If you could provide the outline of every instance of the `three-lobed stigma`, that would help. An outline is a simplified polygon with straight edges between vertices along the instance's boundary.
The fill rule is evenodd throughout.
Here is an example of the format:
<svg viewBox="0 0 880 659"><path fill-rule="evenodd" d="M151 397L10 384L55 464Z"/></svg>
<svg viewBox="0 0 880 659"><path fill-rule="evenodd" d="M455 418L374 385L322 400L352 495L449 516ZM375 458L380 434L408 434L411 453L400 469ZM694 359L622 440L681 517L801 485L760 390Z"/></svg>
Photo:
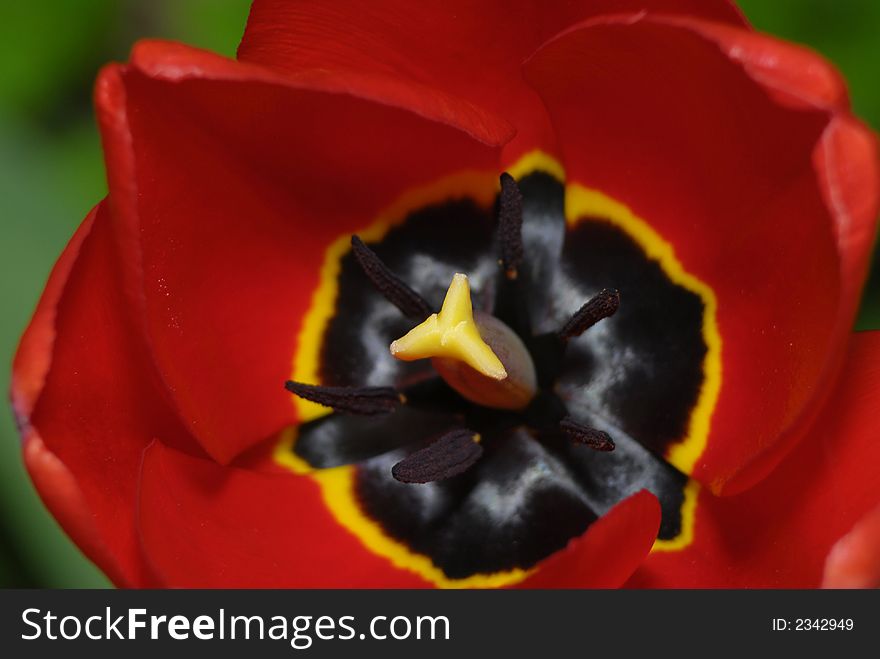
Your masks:
<svg viewBox="0 0 880 659"><path fill-rule="evenodd" d="M449 287L440 312L430 315L427 319L390 345L390 352L395 358L405 361L410 361L427 358L446 358L462 361L479 373L494 380L502 380L508 377L504 364L482 338L474 318L468 279L464 274L456 273Z"/></svg>

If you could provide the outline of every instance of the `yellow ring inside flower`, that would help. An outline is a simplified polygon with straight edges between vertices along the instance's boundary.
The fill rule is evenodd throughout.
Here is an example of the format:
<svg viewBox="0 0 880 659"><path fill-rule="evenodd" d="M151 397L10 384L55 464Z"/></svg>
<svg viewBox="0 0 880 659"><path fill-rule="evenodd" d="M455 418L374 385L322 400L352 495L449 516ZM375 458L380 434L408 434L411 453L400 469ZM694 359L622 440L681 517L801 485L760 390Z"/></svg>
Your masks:
<svg viewBox="0 0 880 659"><path fill-rule="evenodd" d="M665 458L681 471L689 474L705 448L721 380L721 341L716 319L717 304L713 289L686 272L675 256L672 246L624 205L596 191L577 185L568 185L565 194L565 215L570 226L587 216L603 217L621 228L636 241L649 258L657 261L670 280L699 296L704 306L702 332L707 348L703 363L703 380L697 402L691 412L686 436L670 447ZM388 558L395 567L415 572L434 585L443 588L490 588L512 585L525 579L532 570L515 569L454 579L447 577L427 556L413 552L407 545L387 535L379 523L363 512L355 496L355 467L350 465L315 470L293 452L297 429L291 428L281 434L274 455L276 462L298 474L306 474L318 483L328 509L342 526L352 532L372 553ZM350 250L350 237L345 234L327 248L319 282L298 338L291 379L301 382L318 383L321 346L325 329L335 310L341 259ZM428 186L408 192L389 208L367 229L357 233L366 241L380 240L390 228L401 223L411 210L465 195L485 210L491 208L497 193L497 172L466 171L442 179ZM675 538L656 541L652 551L674 551L688 546L692 540L699 485L692 479L685 488L681 510L681 531ZM532 172L544 172L564 183L565 173L560 163L543 152L535 151L522 157L507 170L517 180ZM329 409L294 396L298 417L303 423L328 414Z"/></svg>

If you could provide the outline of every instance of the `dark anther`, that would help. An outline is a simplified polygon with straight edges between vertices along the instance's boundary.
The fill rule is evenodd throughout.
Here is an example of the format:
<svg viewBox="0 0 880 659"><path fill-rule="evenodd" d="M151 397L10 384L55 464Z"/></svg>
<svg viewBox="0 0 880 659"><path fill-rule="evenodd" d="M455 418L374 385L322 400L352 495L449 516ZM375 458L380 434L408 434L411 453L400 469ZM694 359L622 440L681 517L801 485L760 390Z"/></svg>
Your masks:
<svg viewBox="0 0 880 659"><path fill-rule="evenodd" d="M586 426L577 423L570 417L566 417L559 422L559 426L566 436L572 441L586 445L593 449L600 451L614 451L615 445L608 433Z"/></svg>
<svg viewBox="0 0 880 659"><path fill-rule="evenodd" d="M339 387L312 385L291 381L286 381L285 388L299 397L334 409L339 412L369 416L389 413L393 411L404 402L403 396L392 387Z"/></svg>
<svg viewBox="0 0 880 659"><path fill-rule="evenodd" d="M599 321L612 315L616 312L620 304L620 296L618 291L604 289L583 305L559 331L558 335L563 339L569 339L580 335Z"/></svg>
<svg viewBox="0 0 880 659"><path fill-rule="evenodd" d="M446 479L462 473L471 467L482 455L483 450L479 442L479 435L468 429L456 429L445 434L426 447L409 455L392 467L392 474L395 479L404 483L426 483Z"/></svg>
<svg viewBox="0 0 880 659"><path fill-rule="evenodd" d="M354 255L363 270L372 283L381 294L407 316L421 320L430 316L432 312L430 307L424 299L391 271L377 255L357 236L353 235L351 241Z"/></svg>
<svg viewBox="0 0 880 659"><path fill-rule="evenodd" d="M518 269L522 262L523 256L522 226L523 220L523 198L515 179L507 173L503 173L500 178L501 184L501 191L499 204L498 232L501 254L501 264L505 271L506 276L510 279L516 279L518 275Z"/></svg>

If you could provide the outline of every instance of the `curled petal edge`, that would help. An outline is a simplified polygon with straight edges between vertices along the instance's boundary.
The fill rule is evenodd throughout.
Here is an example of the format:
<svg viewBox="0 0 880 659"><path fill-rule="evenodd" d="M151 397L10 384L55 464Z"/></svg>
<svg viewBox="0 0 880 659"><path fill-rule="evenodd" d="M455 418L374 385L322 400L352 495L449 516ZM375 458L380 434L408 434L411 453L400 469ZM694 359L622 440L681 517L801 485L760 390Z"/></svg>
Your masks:
<svg viewBox="0 0 880 659"><path fill-rule="evenodd" d="M870 256L877 230L877 218L880 211L880 156L877 138L860 122L849 114L833 115L813 153L813 162L825 203L833 219L840 259L841 287L840 308L832 335L838 338L834 343L820 387L802 413L776 443L754 458L727 481L712 484L715 494L734 495L743 492L765 478L806 434L819 415L836 385L849 345L850 334L870 265Z"/></svg>
<svg viewBox="0 0 880 659"><path fill-rule="evenodd" d="M65 288L69 275L78 256L83 242L91 230L97 210L97 205L88 214L70 240L52 270L31 320L22 337L14 357L11 384L11 400L16 419L23 433L29 426L29 419L43 386L51 364L52 350L56 335L55 324L56 309Z"/></svg>
<svg viewBox="0 0 880 659"><path fill-rule="evenodd" d="M854 526L852 530L835 543L827 557L823 576L822 587L828 589L857 589L880 588L880 503L873 510L867 514Z"/></svg>
<svg viewBox="0 0 880 659"><path fill-rule="evenodd" d="M91 561L101 568L114 584L120 587L134 587L138 585L130 582L102 540L84 496L75 478L65 464L45 446L44 442L34 430L29 430L24 438L23 447L24 464L42 501L73 541Z"/></svg>
<svg viewBox="0 0 880 659"><path fill-rule="evenodd" d="M148 77L169 82L179 82L191 79L202 79L232 81L254 81L312 91L349 94L363 99L411 111L427 119L458 128L488 146L503 146L515 136L517 130L504 119L464 99L451 97L439 90L409 82L405 83L384 75L353 72L331 72L319 70L303 71L295 75L280 73L257 64L226 59L213 53L176 43L156 40L147 40L136 43L131 52L130 65Z"/></svg>

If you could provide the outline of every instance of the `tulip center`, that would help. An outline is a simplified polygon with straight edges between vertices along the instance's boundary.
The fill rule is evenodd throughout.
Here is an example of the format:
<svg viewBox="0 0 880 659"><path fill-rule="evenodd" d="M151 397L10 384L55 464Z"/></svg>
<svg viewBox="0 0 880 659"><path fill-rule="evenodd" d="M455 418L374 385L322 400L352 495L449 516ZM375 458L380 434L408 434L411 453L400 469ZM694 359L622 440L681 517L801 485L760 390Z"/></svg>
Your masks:
<svg viewBox="0 0 880 659"><path fill-rule="evenodd" d="M333 515L372 550L440 585L510 584L541 559L563 547L620 500L645 487L659 497L663 513L658 546L677 546L689 535L685 500L694 501L686 476L663 459L687 437L704 396L704 374L711 372L703 331L708 304L676 264L666 265L673 249L650 230L641 234L618 204L585 204L548 169L514 178L504 175L493 206L484 178L456 180L453 193L445 181L412 196L419 201L364 230L363 237L340 238L328 251L320 283L300 339L293 380L287 383L304 420L279 447L279 461L315 478Z"/></svg>
<svg viewBox="0 0 880 659"><path fill-rule="evenodd" d="M615 444L607 432L574 421L552 388L569 339L580 335L601 320L616 313L620 302L619 292L603 290L580 307L557 331L537 336L526 331L529 327L527 312L516 303L521 298L519 270L525 254L522 239L522 195L515 180L507 173L502 174L496 235L502 304L498 307L523 333L522 337L499 317L473 309L468 277L462 273L454 274L439 312L428 314L431 306L388 267L358 236L352 236L352 250L364 274L384 297L407 316L427 318L390 344L390 353L400 361L429 360L437 374L447 386L461 398L456 406L460 422L393 466L391 475L400 482L421 484L455 477L473 466L483 454L482 437L493 440L515 427L528 427L535 437L548 435L601 451L613 451ZM286 387L292 394L341 412L368 416L393 413L399 405L437 409L449 404L449 391L426 393L422 385L399 390L389 387L325 387L288 380ZM535 352L542 367L540 387Z"/></svg>

